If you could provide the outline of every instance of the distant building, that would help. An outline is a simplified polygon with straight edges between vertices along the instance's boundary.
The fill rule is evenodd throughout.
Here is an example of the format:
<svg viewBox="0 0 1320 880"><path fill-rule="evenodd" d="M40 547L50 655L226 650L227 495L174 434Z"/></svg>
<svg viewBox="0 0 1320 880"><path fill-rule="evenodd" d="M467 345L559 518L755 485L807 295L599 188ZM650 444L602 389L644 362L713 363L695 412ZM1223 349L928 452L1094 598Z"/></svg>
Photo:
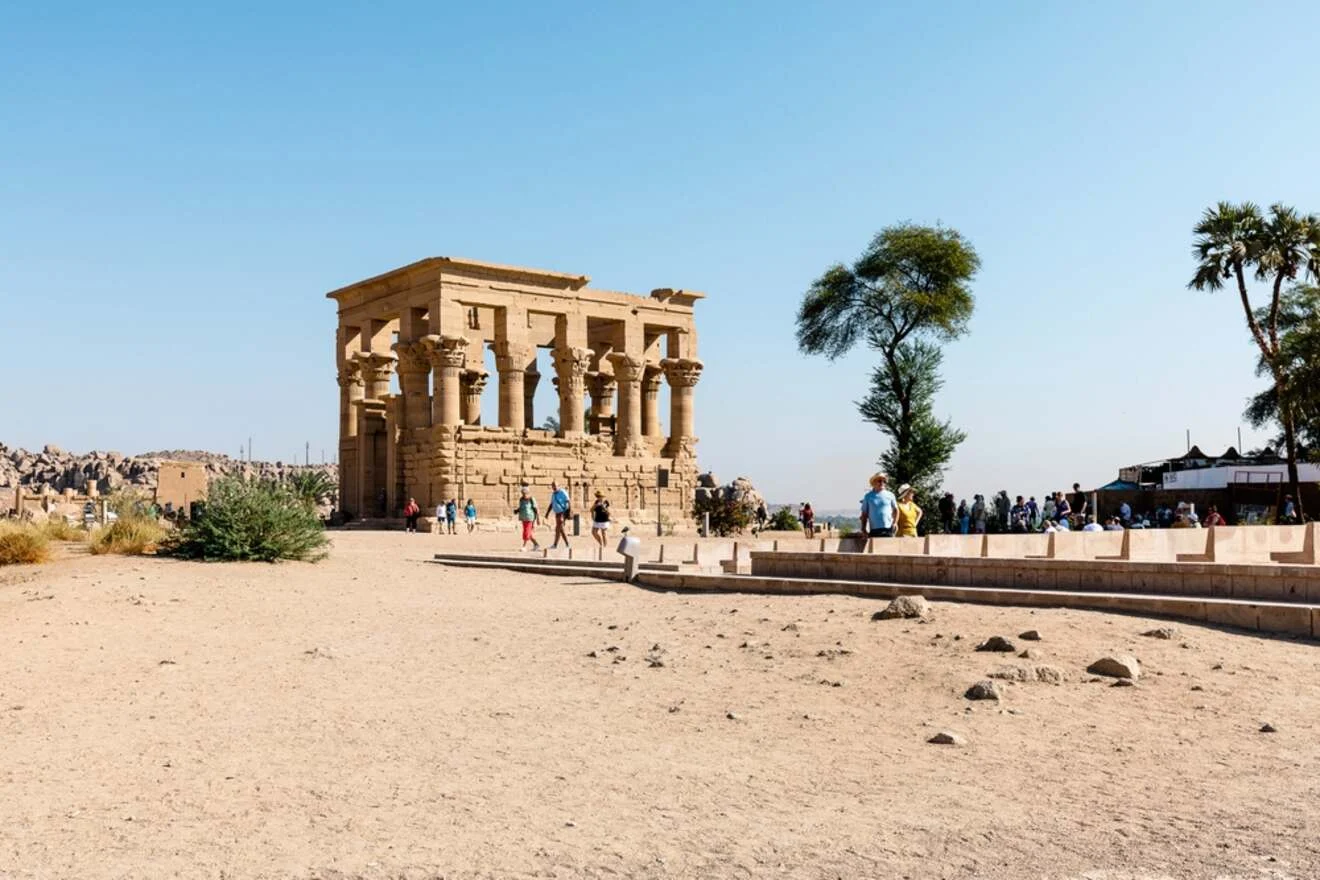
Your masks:
<svg viewBox="0 0 1320 880"><path fill-rule="evenodd" d="M157 486L155 496L156 504L163 510L168 503L175 510L189 511L192 501L206 501L209 484L209 475L205 464L197 462L162 461L159 466Z"/></svg>

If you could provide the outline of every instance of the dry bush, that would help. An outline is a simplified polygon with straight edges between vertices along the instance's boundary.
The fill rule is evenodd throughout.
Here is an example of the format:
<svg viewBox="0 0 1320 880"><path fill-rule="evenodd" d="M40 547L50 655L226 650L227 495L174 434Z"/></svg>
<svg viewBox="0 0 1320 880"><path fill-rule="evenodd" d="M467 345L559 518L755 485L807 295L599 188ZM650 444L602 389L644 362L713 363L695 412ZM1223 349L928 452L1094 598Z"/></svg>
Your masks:
<svg viewBox="0 0 1320 880"><path fill-rule="evenodd" d="M90 550L93 554L141 555L154 554L167 534L166 530L156 522L147 518L131 517L120 519L96 531L91 539Z"/></svg>
<svg viewBox="0 0 1320 880"><path fill-rule="evenodd" d="M0 565L41 563L47 561L50 556L49 539L43 531L33 525L25 523L0 523Z"/></svg>
<svg viewBox="0 0 1320 880"><path fill-rule="evenodd" d="M40 526L40 531L51 540L71 542L84 542L88 537L88 532L70 523L64 518L60 516L53 516Z"/></svg>

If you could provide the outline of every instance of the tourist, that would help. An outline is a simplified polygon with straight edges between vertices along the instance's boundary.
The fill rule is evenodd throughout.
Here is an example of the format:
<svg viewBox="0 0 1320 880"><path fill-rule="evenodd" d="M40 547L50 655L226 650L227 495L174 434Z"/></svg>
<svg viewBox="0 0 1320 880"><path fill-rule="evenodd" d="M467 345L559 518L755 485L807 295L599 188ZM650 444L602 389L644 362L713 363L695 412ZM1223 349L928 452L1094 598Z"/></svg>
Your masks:
<svg viewBox="0 0 1320 880"><path fill-rule="evenodd" d="M953 493L946 492L941 498L938 505L942 528L945 533L952 534L955 530L955 522L954 518L955 510L955 503Z"/></svg>
<svg viewBox="0 0 1320 880"><path fill-rule="evenodd" d="M1129 525L1132 519L1132 511L1130 506L1127 501L1123 501L1120 505L1119 510L1119 521L1125 526Z"/></svg>
<svg viewBox="0 0 1320 880"><path fill-rule="evenodd" d="M814 537L814 510L809 502L804 502L800 511L800 515L805 537L810 538Z"/></svg>
<svg viewBox="0 0 1320 880"><path fill-rule="evenodd" d="M534 529L540 520L538 508L529 488L525 486L521 490L520 500L515 511L517 518L521 522L522 550L526 551L528 542L530 542L533 550L539 550L540 546L534 535Z"/></svg>
<svg viewBox="0 0 1320 880"><path fill-rule="evenodd" d="M1103 531L1103 527L1098 523L1093 515L1085 516L1085 523L1081 530L1085 532L1094 532Z"/></svg>
<svg viewBox="0 0 1320 880"><path fill-rule="evenodd" d="M591 509L592 523L592 535L594 540L602 549L605 547L610 523L610 505L601 491L596 491L594 502Z"/></svg>
<svg viewBox="0 0 1320 880"><path fill-rule="evenodd" d="M958 521L960 533L964 535L969 534L970 522L970 515L965 497L959 503L956 514Z"/></svg>
<svg viewBox="0 0 1320 880"><path fill-rule="evenodd" d="M1290 494L1284 495L1283 506L1283 511L1281 519L1281 523L1286 524L1296 524L1298 521L1296 506L1293 498Z"/></svg>
<svg viewBox="0 0 1320 880"><path fill-rule="evenodd" d="M1042 533L1049 534L1058 532L1059 530L1052 519L1046 518L1043 523Z"/></svg>
<svg viewBox="0 0 1320 880"><path fill-rule="evenodd" d="M420 513L420 509L414 498L410 497L403 510L405 521L405 532L414 534L417 530L417 526Z"/></svg>
<svg viewBox="0 0 1320 880"><path fill-rule="evenodd" d="M1055 497L1058 493L1047 493L1042 511L1043 520L1047 522L1053 522L1057 521L1057 507Z"/></svg>
<svg viewBox="0 0 1320 880"><path fill-rule="evenodd" d="M757 525L755 532L764 531L769 517L768 510L764 501L762 499L758 504L755 514Z"/></svg>
<svg viewBox="0 0 1320 880"><path fill-rule="evenodd" d="M1028 514L1026 505L1022 496L1018 495L1013 505L1010 509L1009 518L1010 522L1009 526L1011 531L1015 533L1024 533L1028 531Z"/></svg>
<svg viewBox="0 0 1320 880"><path fill-rule="evenodd" d="M1171 528L1174 520L1174 512L1166 503L1161 502L1156 510L1156 524L1158 528Z"/></svg>
<svg viewBox="0 0 1320 880"><path fill-rule="evenodd" d="M987 530L987 508L984 498L981 494L975 494L973 504L971 511L971 517L973 524L973 529L975 534L985 534Z"/></svg>
<svg viewBox="0 0 1320 880"><path fill-rule="evenodd" d="M1204 523L1205 527L1223 526L1227 525L1227 521L1218 511L1216 505L1210 505Z"/></svg>
<svg viewBox="0 0 1320 880"><path fill-rule="evenodd" d="M1067 516L1060 516L1056 523L1056 531L1070 531L1072 530L1070 522Z"/></svg>
<svg viewBox="0 0 1320 880"><path fill-rule="evenodd" d="M466 501L465 510L465 515L467 527L467 531L470 535L474 532L477 522L477 509L473 500L470 498Z"/></svg>
<svg viewBox="0 0 1320 880"><path fill-rule="evenodd" d="M552 493L549 506L555 518L555 524L554 539L552 543L552 549L558 548L561 537L566 548L570 545L565 529L565 522L570 513L571 503L569 493L552 481L551 485Z"/></svg>
<svg viewBox="0 0 1320 880"><path fill-rule="evenodd" d="M905 483L900 486L897 495L897 537L918 537L918 527L923 515L923 509L914 502L914 491L910 484Z"/></svg>
<svg viewBox="0 0 1320 880"><path fill-rule="evenodd" d="M1030 496L1025 505L1027 521L1029 529L1034 531L1039 527L1040 521L1040 508L1034 496Z"/></svg>
<svg viewBox="0 0 1320 880"><path fill-rule="evenodd" d="M446 502L445 509L445 518L448 534L452 535L456 535L457 510L457 502L455 498L451 498Z"/></svg>
<svg viewBox="0 0 1320 880"><path fill-rule="evenodd" d="M871 490L862 498L860 518L861 531L869 537L889 537L893 535L897 503L897 499L887 488L887 474L877 473L870 478Z"/></svg>
<svg viewBox="0 0 1320 880"><path fill-rule="evenodd" d="M1086 517L1089 505L1087 495L1080 487L1080 483L1073 483L1072 513L1079 517Z"/></svg>
<svg viewBox="0 0 1320 880"><path fill-rule="evenodd" d="M1062 492L1055 491L1055 513L1054 520L1058 523L1068 522L1070 515L1074 512L1067 499Z"/></svg>
<svg viewBox="0 0 1320 880"><path fill-rule="evenodd" d="M1111 517L1105 521L1104 531L1124 531L1124 526L1116 517Z"/></svg>

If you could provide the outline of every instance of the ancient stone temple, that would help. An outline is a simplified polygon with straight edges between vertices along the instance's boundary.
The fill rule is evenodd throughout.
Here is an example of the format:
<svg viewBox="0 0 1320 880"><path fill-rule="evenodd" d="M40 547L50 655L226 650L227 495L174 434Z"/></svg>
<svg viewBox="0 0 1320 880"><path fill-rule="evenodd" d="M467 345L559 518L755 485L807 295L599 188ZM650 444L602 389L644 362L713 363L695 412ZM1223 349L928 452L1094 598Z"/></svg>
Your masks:
<svg viewBox="0 0 1320 880"><path fill-rule="evenodd" d="M341 509L357 517L397 516L410 495L427 511L446 498L473 498L483 519L511 517L521 486L528 485L543 506L552 480L568 488L579 511L585 514L596 490L605 492L616 515L642 521L687 519L697 477L692 395L702 370L692 312L702 293L664 288L640 296L587 288L589 277L435 256L328 293L339 304L336 355L340 393ZM533 398L538 383L547 380L537 368L538 350L549 349L558 403L555 413L534 413ZM498 383L498 412L482 412L482 393L490 382ZM668 434L664 434L659 404L662 382L669 386ZM537 429L548 414L558 418L559 431Z"/></svg>

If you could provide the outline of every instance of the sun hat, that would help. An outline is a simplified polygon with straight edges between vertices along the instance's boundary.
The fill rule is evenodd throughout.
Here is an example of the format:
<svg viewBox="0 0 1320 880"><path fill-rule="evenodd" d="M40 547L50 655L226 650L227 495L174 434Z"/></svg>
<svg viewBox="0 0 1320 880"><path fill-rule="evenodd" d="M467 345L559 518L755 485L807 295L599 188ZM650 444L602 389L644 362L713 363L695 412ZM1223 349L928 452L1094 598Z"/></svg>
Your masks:
<svg viewBox="0 0 1320 880"><path fill-rule="evenodd" d="M909 483L904 483L899 486L897 494L900 497L912 491L912 487Z"/></svg>
<svg viewBox="0 0 1320 880"><path fill-rule="evenodd" d="M887 474L882 472L878 472L873 474L869 480L870 484L874 484L880 481L887 481Z"/></svg>

